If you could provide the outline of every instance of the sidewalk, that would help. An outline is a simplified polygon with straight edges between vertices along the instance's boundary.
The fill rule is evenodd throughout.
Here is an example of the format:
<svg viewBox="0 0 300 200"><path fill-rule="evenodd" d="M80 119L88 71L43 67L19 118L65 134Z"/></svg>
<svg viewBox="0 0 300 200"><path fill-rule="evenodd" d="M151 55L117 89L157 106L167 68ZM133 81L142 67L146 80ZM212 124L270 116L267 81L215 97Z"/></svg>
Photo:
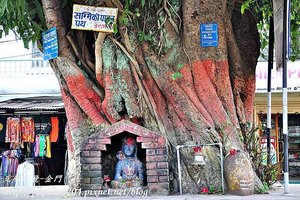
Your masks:
<svg viewBox="0 0 300 200"><path fill-rule="evenodd" d="M228 200L251 199L260 200L273 199L277 200L288 199L294 200L295 199L300 199L300 184L289 184L289 194L283 194L284 188L280 183L275 184L268 194L257 194L249 196L236 196L227 194L225 195L183 195L161 196L151 196L144 193L140 193L140 196L131 196L131 192L127 192L127 194L121 194L118 196L104 196L98 195L91 197L85 197L76 195L68 192L68 186L39 186L28 188L0 187L0 200L18 200L22 199L49 200L69 199L72 200L87 199L91 200L100 199L110 199L114 200L129 199L146 199L163 200L167 199L172 200L182 200L180 199L188 200L192 200L196 199L203 200L201 199L224 200Z"/></svg>

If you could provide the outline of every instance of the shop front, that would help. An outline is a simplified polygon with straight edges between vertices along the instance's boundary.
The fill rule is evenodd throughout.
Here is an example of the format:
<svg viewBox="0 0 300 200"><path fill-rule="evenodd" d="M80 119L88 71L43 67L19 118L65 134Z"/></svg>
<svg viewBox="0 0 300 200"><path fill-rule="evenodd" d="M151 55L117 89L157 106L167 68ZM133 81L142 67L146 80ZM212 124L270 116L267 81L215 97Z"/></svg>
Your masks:
<svg viewBox="0 0 300 200"><path fill-rule="evenodd" d="M19 186L59 185L65 184L65 169L66 167L65 160L67 145L64 135L66 122L66 118L62 101L60 97L35 97L33 98L22 98L12 99L0 102L0 179L0 187Z"/></svg>
<svg viewBox="0 0 300 200"><path fill-rule="evenodd" d="M288 134L289 150L288 154L289 160L289 174L291 183L300 183L300 61L288 63L288 104ZM271 151L272 163L276 163L280 162L283 167L283 140L282 121L283 123L282 114L282 73L273 69L272 74L272 85L271 89L272 93L271 104L271 130L270 134L271 140ZM262 129L261 134L263 135L262 144L266 146L266 138L264 135L267 123L267 62L260 62L257 67L256 74L256 89L255 106L256 120Z"/></svg>

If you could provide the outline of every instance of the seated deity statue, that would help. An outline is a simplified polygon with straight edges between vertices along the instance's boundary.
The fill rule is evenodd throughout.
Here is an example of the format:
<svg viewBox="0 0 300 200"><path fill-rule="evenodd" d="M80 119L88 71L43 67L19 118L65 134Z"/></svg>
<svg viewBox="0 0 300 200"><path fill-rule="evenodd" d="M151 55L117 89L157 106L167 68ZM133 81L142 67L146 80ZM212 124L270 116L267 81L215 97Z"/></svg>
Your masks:
<svg viewBox="0 0 300 200"><path fill-rule="evenodd" d="M116 171L114 179L111 183L111 187L120 189L134 187L139 187L143 185L144 176L143 174L144 172L142 163L138 160L137 155L137 148L136 141L132 138L125 138L122 145L121 149L122 150L117 153L117 156L116 156L119 160L116 166L115 171Z"/></svg>

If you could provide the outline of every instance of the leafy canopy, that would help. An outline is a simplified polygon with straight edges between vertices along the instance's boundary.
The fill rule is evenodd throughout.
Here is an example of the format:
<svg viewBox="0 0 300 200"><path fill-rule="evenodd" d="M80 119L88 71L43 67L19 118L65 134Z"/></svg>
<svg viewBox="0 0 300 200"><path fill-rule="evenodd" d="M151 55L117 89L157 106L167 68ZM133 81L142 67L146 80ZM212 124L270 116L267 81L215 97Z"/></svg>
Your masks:
<svg viewBox="0 0 300 200"><path fill-rule="evenodd" d="M3 32L6 36L11 29L22 39L26 48L28 48L29 41L36 41L40 39L41 33L46 26L45 24L45 20L42 7L38 0L24 1L26 0L0 0L0 39L3 35Z"/></svg>
<svg viewBox="0 0 300 200"><path fill-rule="evenodd" d="M5 34L6 36L9 32L9 30L13 30L24 42L26 48L31 40L34 42L41 39L41 32L46 29L45 19L42 6L38 0L0 0L0 38ZM256 14L258 21L257 26L260 32L260 37L262 53L262 58L266 57L264 51L268 45L269 16L273 15L271 3L270 5L271 0L246 0L241 7L242 14L247 9L249 9ZM291 60L299 59L300 51L300 0L291 0L291 7L290 26L291 34L291 48L292 52L291 56ZM144 0L125 0L125 12L120 16L124 24L132 23L130 15L132 12L139 20L140 13L146 6L147 3L161 6L162 0L150 0L149 2ZM147 33L143 32L146 30L141 30L139 33L139 40L151 40L151 32ZM140 7L134 9L132 6L135 1L140 1L139 3ZM94 0L86 0L85 2L89 4L93 4ZM63 0L63 6L70 2L70 0ZM138 26L142 26L142 24L137 23Z"/></svg>
<svg viewBox="0 0 300 200"><path fill-rule="evenodd" d="M260 33L261 50L262 54L262 58L267 58L266 53L264 53L268 47L269 39L269 24L270 16L273 16L272 8L271 4L272 0L246 0L241 7L242 14L246 9L248 9L255 13L258 20L257 26ZM291 4L290 23L291 48L291 55L290 59L293 61L300 58L300 0L290 0Z"/></svg>

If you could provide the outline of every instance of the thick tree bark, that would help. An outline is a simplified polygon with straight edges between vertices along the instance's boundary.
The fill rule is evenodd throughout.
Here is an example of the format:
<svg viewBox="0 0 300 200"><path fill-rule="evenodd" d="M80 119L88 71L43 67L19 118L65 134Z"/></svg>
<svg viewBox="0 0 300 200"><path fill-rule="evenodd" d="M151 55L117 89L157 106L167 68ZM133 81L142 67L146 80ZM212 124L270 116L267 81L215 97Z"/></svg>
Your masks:
<svg viewBox="0 0 300 200"><path fill-rule="evenodd" d="M248 11L243 16L239 12L239 4L230 5L236 1L203 0L165 1L159 6L146 3L144 9L137 1L135 6L143 10L141 18L126 27L121 19L124 8L123 1L113 0L100 1L97 6L119 7L118 35L109 35L101 33L95 36L92 32L83 33L79 31L69 29L71 15L62 15L62 13L70 13L71 6L61 7L61 2L57 0L50 1L42 0L45 15L48 27L57 26L59 41L59 58L55 59L51 64L59 80L68 120L68 141L70 184L71 188L80 187L80 147L82 139L100 129L125 118L137 122L150 129L161 132L168 140L171 149L180 144L210 143L222 141L226 153L232 148L243 150L243 145L240 139L241 131L247 131L244 124L253 122L253 104L255 88L255 70L256 62L259 52L258 36L255 20ZM185 163L183 174L183 185L184 191L193 192L199 192L200 187L209 185L220 186L220 165L218 156L218 148L205 148L208 164L201 168L189 165L193 155L191 149L184 149L181 155ZM219 43L218 47L211 47L205 48L200 46L199 29L200 23L218 23ZM176 180L177 178L176 159L171 150L170 157L170 164ZM152 40L140 41L137 36L141 31L152 36ZM174 72L180 72L183 78L171 79ZM84 5L85 1L75 1ZM151 35L153 28L157 33ZM134 27L135 22L141 23ZM176 68L181 64L183 68ZM130 16L133 21L134 16Z"/></svg>

